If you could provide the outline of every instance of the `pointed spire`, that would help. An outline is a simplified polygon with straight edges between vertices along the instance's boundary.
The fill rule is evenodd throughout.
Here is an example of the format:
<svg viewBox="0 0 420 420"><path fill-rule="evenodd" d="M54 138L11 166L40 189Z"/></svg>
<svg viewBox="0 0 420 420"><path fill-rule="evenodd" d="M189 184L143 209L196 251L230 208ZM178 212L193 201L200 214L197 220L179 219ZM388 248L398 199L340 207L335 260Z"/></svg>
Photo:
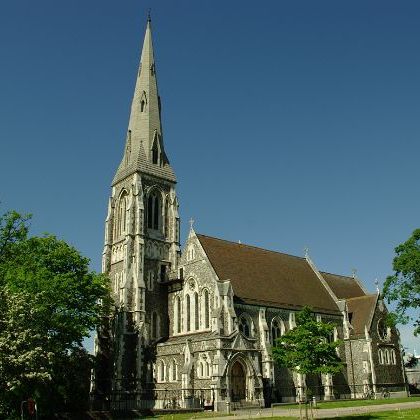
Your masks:
<svg viewBox="0 0 420 420"><path fill-rule="evenodd" d="M149 11L137 78L131 108L126 139L126 145L123 158L114 178L113 184L138 171L144 172L175 181L175 176L164 151L161 118L161 107L157 84L151 25L150 11Z"/></svg>

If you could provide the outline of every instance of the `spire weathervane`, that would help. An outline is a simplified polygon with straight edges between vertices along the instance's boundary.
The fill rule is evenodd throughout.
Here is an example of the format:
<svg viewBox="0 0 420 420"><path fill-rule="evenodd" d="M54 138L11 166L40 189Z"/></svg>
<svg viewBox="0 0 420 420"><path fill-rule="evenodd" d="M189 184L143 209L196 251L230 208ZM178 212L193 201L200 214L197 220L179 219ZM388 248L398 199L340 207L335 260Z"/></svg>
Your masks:
<svg viewBox="0 0 420 420"><path fill-rule="evenodd" d="M309 248L310 247L306 246L304 248L304 254L305 258L309 258Z"/></svg>
<svg viewBox="0 0 420 420"><path fill-rule="evenodd" d="M149 8L148 11L147 21L150 22L151 22L151 8Z"/></svg>
<svg viewBox="0 0 420 420"><path fill-rule="evenodd" d="M190 230L193 230L193 226L195 221L194 220L192 217L189 222L190 224Z"/></svg>

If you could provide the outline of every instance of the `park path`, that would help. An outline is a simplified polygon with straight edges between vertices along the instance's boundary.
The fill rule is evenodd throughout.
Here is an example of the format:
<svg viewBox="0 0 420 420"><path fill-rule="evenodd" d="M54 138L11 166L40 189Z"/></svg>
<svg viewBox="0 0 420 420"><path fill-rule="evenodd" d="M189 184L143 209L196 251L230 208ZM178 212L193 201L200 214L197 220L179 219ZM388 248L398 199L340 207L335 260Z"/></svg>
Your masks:
<svg viewBox="0 0 420 420"><path fill-rule="evenodd" d="M407 409L420 408L420 401L412 401L414 402L409 402L390 404L372 405L353 407L348 407L325 409L318 409L314 410L314 418L318 419L361 414L365 414L373 412L388 411L395 411L396 415L395 418L398 418L398 411ZM266 417L295 417L299 418L299 409L277 408L271 408L255 410L238 411L234 412L235 420L254 418L256 419ZM225 420L230 417L215 417L210 420Z"/></svg>

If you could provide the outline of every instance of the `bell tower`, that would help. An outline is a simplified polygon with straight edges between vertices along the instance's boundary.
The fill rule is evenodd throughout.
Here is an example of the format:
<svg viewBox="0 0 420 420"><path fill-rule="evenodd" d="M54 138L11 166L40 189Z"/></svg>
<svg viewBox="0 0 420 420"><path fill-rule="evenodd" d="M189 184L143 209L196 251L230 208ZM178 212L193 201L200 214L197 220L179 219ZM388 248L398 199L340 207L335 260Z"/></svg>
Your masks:
<svg viewBox="0 0 420 420"><path fill-rule="evenodd" d="M131 108L123 156L112 183L112 188L105 225L105 240L102 262L102 272L109 276L116 312L110 320L107 331L102 331L104 342L108 339L109 357L107 370L108 384L99 378L100 372L96 372L96 386L100 388L100 383L112 393L132 393L137 396L146 389L153 380L152 357L156 343L160 338L168 335L167 290L164 284L170 272L176 270L180 252L178 202L175 190L176 178L165 152L161 119L161 102L158 92L150 16L147 23ZM101 332L98 332L97 351L101 352Z"/></svg>

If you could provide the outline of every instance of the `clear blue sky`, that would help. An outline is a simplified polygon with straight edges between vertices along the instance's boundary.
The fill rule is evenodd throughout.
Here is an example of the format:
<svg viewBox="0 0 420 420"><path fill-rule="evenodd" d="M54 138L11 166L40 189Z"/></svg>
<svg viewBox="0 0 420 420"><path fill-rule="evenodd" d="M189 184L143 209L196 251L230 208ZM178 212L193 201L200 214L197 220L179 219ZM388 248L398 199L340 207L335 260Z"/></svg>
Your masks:
<svg viewBox="0 0 420 420"><path fill-rule="evenodd" d="M416 1L251 1L197 1L25 0L7 0L0 3L0 169L2 210L11 208L33 213L33 233L51 232L70 242L92 259L92 267L99 271L103 240L103 225L112 177L122 155L129 110L148 8L152 7L152 21L159 87L163 103L163 121L167 153L177 174L183 237L187 231L189 217L194 217L197 232L298 255L306 245L319 269L349 275L353 266L372 292L375 277L381 282L390 273L394 247L420 226L419 162L420 150L420 3ZM410 337L408 326L402 329L405 344L420 351L420 341Z"/></svg>

